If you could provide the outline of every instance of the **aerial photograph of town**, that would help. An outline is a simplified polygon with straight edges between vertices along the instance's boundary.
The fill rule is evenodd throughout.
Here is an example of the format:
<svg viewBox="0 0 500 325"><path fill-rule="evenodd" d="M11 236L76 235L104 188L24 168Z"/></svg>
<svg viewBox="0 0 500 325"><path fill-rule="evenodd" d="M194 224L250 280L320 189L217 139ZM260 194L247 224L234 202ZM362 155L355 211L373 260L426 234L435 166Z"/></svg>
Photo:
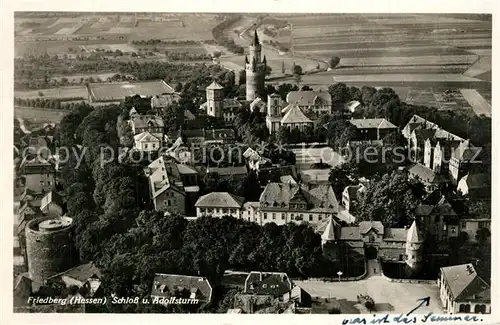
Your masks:
<svg viewBox="0 0 500 325"><path fill-rule="evenodd" d="M13 313L356 314L405 316L407 325L416 319L478 321L491 314L492 14L214 13L80 12L14 12L14 140Z"/></svg>

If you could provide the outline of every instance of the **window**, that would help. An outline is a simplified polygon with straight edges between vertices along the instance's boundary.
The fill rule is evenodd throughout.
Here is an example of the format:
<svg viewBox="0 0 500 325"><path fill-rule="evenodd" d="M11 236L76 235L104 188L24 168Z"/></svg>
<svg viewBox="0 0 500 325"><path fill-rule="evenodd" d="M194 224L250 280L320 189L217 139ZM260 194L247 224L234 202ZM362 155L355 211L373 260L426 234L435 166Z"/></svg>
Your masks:
<svg viewBox="0 0 500 325"><path fill-rule="evenodd" d="M318 220L321 221L322 220L322 216L320 216L322 215L318 216Z"/></svg>
<svg viewBox="0 0 500 325"><path fill-rule="evenodd" d="M156 144L153 143L152 146L153 150L154 149L156 148Z"/></svg>
<svg viewBox="0 0 500 325"><path fill-rule="evenodd" d="M230 213L233 214L237 213L236 212L236 209L230 209Z"/></svg>
<svg viewBox="0 0 500 325"><path fill-rule="evenodd" d="M148 148L148 144L144 144L144 148L147 149Z"/></svg>
<svg viewBox="0 0 500 325"><path fill-rule="evenodd" d="M286 214L284 213L281 214L281 219L284 220L286 219Z"/></svg>
<svg viewBox="0 0 500 325"><path fill-rule="evenodd" d="M166 205L171 206L171 201L170 200L166 201L169 203Z"/></svg>
<svg viewBox="0 0 500 325"><path fill-rule="evenodd" d="M221 211L220 207L219 209L218 207L216 210L217 213L220 213Z"/></svg>
<svg viewBox="0 0 500 325"><path fill-rule="evenodd" d="M467 222L466 221L462 221L461 224L461 228L463 229L467 229Z"/></svg>
<svg viewBox="0 0 500 325"><path fill-rule="evenodd" d="M267 213L264 213L264 219L267 219Z"/></svg>
<svg viewBox="0 0 500 325"><path fill-rule="evenodd" d="M311 215L313 214L309 215L309 221L313 221L313 215Z"/></svg>
<svg viewBox="0 0 500 325"><path fill-rule="evenodd" d="M291 215L292 219L294 216L293 212Z"/></svg>
<svg viewBox="0 0 500 325"><path fill-rule="evenodd" d="M222 212L223 210L223 213L227 213L228 211L228 209L227 208L223 208Z"/></svg>
<svg viewBox="0 0 500 325"><path fill-rule="evenodd" d="M276 214L274 213L272 213L272 219L275 220L276 218Z"/></svg>

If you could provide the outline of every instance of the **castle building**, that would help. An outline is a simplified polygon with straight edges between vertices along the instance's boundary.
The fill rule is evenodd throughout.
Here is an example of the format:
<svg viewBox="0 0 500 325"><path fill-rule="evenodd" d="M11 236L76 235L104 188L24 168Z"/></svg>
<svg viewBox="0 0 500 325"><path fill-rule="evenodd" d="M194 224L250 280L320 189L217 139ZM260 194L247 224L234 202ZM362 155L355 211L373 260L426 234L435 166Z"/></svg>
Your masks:
<svg viewBox="0 0 500 325"><path fill-rule="evenodd" d="M319 224L316 228L316 232L321 234L322 244L327 244L344 243L359 253L364 253L367 259L371 259L380 258L380 260L400 263L404 263L413 270L417 270L422 266L423 250L423 238L419 230L415 220L409 229L401 228L384 228L383 224L379 221L361 221L358 226L341 227L333 218L328 218L323 224Z"/></svg>
<svg viewBox="0 0 500 325"><path fill-rule="evenodd" d="M245 57L246 79L246 101L252 102L258 95L263 93L265 85L265 74L267 62L266 61L266 57L261 58L262 47L259 40L258 35L255 29L253 40L249 48L249 55Z"/></svg>
<svg viewBox="0 0 500 325"><path fill-rule="evenodd" d="M215 117L223 117L225 122L232 122L242 104L236 99L232 98L224 98L224 88L220 84L214 81L206 88L206 94L207 102L203 103L200 107L201 110L205 111L207 115Z"/></svg>

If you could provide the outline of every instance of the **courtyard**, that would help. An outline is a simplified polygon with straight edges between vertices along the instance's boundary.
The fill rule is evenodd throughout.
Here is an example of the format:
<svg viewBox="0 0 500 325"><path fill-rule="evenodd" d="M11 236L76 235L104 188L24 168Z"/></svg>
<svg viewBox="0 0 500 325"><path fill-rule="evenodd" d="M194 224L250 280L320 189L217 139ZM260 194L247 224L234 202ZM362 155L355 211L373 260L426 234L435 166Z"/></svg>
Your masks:
<svg viewBox="0 0 500 325"><path fill-rule="evenodd" d="M431 312L436 313L442 313L443 311L439 295L439 290L437 284L420 284L391 282L380 275L380 268L377 262L373 260L368 260L368 275L364 280L345 282L327 282L310 280L302 281L295 280L294 283L302 288L306 291L313 297L336 299L339 303L342 313L364 313L363 309L359 307L357 300L357 295L363 294L371 296L374 300L376 305L376 309L375 313L406 313L418 306L419 302L417 300L428 296L431 298L429 306L423 306L417 310L419 314Z"/></svg>

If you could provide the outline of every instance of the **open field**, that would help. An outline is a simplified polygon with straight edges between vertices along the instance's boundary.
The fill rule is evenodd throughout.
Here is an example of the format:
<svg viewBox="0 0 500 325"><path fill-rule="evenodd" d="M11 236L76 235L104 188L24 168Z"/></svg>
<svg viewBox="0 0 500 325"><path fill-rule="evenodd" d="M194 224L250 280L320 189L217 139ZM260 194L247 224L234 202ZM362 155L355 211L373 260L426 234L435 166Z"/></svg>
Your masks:
<svg viewBox="0 0 500 325"><path fill-rule="evenodd" d="M84 13L78 14L73 17L59 17L35 18L36 24L25 18L16 18L15 27L16 38L15 43L15 56L22 56L27 53L68 53L70 47L78 50L79 46L97 47L106 48L98 44L121 44L125 51L133 51L133 47L125 48L128 42L135 40L160 39L167 40L189 40L202 41L212 39L211 29L220 22L215 14L159 14L154 16L147 14L140 14L136 15L112 13ZM72 40L76 37L90 37L93 39L83 40ZM200 46L195 50L202 53L204 47ZM52 41L47 41L48 37Z"/></svg>
<svg viewBox="0 0 500 325"><path fill-rule="evenodd" d="M491 104L486 101L476 90L472 89L461 89L460 91L463 96L469 103L472 107L475 113L478 115L484 114L485 115L491 117Z"/></svg>
<svg viewBox="0 0 500 325"><path fill-rule="evenodd" d="M44 122L51 123L59 123L61 120L68 112L67 110L59 110L43 108L14 107L14 116L17 118L21 118L33 123L40 123Z"/></svg>
<svg viewBox="0 0 500 325"><path fill-rule="evenodd" d="M60 99L69 98L74 98L79 97L88 98L88 93L86 87L83 85L79 86L74 86L62 87L46 89L33 90L23 91L14 91L14 97L23 98L40 98L40 92L43 93L42 98L49 98L47 99L56 98Z"/></svg>

